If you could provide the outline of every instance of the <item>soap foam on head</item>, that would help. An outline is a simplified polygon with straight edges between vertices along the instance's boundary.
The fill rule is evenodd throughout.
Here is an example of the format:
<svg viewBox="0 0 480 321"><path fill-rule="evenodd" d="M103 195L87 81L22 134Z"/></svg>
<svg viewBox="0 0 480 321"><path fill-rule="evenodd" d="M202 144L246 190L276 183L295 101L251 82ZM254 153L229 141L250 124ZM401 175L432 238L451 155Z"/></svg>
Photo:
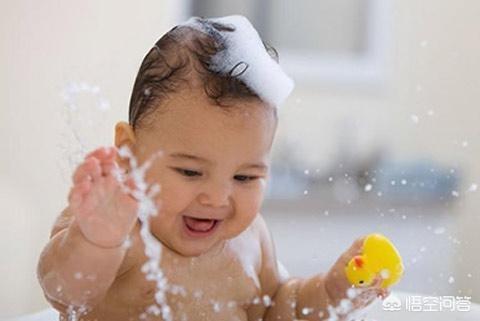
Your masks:
<svg viewBox="0 0 480 321"><path fill-rule="evenodd" d="M280 66L268 53L259 35L247 18L238 15L216 18L206 19L191 18L183 25L188 26L214 37L216 41L220 42L223 48L212 57L210 67L211 71L226 75L231 75L236 77L259 96L262 100L276 107L278 107L289 95L294 87L293 80L284 72ZM233 31L226 30L222 31L215 28L211 25L215 23L231 27ZM206 21L212 24L205 23Z"/></svg>

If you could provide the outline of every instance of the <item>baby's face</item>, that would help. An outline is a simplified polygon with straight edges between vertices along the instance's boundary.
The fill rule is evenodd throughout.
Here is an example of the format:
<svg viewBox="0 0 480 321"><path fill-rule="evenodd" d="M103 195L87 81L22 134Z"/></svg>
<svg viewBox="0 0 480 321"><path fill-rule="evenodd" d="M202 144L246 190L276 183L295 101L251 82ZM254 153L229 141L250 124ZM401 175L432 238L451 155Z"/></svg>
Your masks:
<svg viewBox="0 0 480 321"><path fill-rule="evenodd" d="M158 197L160 213L152 219L152 233L165 245L184 256L196 256L207 252L211 249L222 246L224 240L235 237L248 227L258 213L263 197L268 171L270 151L276 126L276 122L273 111L259 100L240 100L232 102L227 113L223 107L215 106L205 96L201 90L172 94L167 105L161 107L148 117L152 117L151 126L137 131L134 152L141 162L160 150L164 154L154 162L147 174L147 182L161 185L161 192Z"/></svg>

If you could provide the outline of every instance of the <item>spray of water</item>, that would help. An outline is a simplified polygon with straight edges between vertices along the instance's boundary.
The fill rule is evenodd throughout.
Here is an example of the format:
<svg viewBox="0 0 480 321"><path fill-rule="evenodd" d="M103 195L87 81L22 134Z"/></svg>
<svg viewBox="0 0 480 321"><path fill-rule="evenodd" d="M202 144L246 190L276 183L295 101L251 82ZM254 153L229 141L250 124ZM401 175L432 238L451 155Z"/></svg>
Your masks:
<svg viewBox="0 0 480 321"><path fill-rule="evenodd" d="M146 311L140 315L140 319L146 319L148 314L152 314L156 316L161 315L165 321L172 321L171 309L166 302L166 293L169 289L168 281L160 267L161 253L161 243L151 234L150 227L150 218L158 214L158 209L155 203L154 197L160 192L160 187L158 184L148 185L145 180L145 174L153 161L157 157L161 157L161 153L157 153L143 164L139 166L133 154L128 147L125 146L119 149L119 156L129 161L131 171L131 175L135 184L135 189L128 188L125 183L126 178L121 172L117 171L116 175L118 180L122 183L124 190L134 196L138 201L138 207L137 214L141 224L140 234L145 246L145 253L149 260L142 266L142 272L146 274L146 279L150 281L154 281L156 285L155 299L156 303L148 307Z"/></svg>
<svg viewBox="0 0 480 321"><path fill-rule="evenodd" d="M145 174L155 158L162 155L158 152L143 164L139 165L133 154L126 146L118 151L120 157L128 160L131 170L130 177L134 180L135 189L129 188L126 184L127 176L118 169L114 174L125 192L130 194L138 200L138 207L137 214L141 224L140 234L145 246L145 251L148 261L143 265L142 270L147 280L156 282L155 304L148 307L145 312L140 315L140 319L146 319L149 313L156 316L161 315L165 321L172 321L171 310L166 301L166 293L169 289L168 281L160 268L161 252L161 243L150 233L150 218L158 213L158 209L153 198L160 192L160 185L149 186L145 180ZM64 116L70 133L70 140L61 149L67 156L70 171L79 164L87 152L94 147L93 139L88 139L89 133L94 135L99 128L95 126L100 121L94 122L93 120L97 120L110 108L110 104L102 95L99 87L83 82L69 84L63 91L61 95L66 105ZM88 312L88 307L70 305L67 312L68 321L75 321ZM88 107L79 101L90 97ZM128 246L128 239L124 245Z"/></svg>

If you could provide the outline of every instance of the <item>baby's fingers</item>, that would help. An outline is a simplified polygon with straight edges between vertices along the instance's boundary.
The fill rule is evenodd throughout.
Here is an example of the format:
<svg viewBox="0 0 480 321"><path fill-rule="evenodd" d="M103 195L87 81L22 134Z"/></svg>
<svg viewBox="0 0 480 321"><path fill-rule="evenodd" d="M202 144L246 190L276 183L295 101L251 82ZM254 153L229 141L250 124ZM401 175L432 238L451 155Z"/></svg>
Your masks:
<svg viewBox="0 0 480 321"><path fill-rule="evenodd" d="M77 207L82 203L84 196L90 189L92 185L91 181L87 179L86 179L81 182L80 182L73 187L72 187L68 196L68 200L70 204L73 208Z"/></svg>
<svg viewBox="0 0 480 321"><path fill-rule="evenodd" d="M117 170L118 172L119 168L119 167L117 163L113 160L112 161L104 163L101 163L102 174L103 176L114 175Z"/></svg>
<svg viewBox="0 0 480 321"><path fill-rule="evenodd" d="M99 159L102 162L106 161L110 161L115 158L117 153L115 147L100 147L102 148L98 148L95 150L86 155L85 159L92 157Z"/></svg>
<svg viewBox="0 0 480 321"><path fill-rule="evenodd" d="M82 164L78 166L73 175L73 182L74 184L78 184L86 179L90 180L94 180L99 178L101 174L101 168L98 159L94 158L87 158Z"/></svg>

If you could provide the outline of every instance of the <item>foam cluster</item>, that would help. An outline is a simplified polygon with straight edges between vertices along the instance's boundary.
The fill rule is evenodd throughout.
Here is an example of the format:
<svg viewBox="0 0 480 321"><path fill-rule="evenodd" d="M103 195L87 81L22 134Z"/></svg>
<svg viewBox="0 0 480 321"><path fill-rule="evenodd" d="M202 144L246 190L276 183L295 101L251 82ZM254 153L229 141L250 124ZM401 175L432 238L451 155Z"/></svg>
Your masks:
<svg viewBox="0 0 480 321"><path fill-rule="evenodd" d="M290 94L294 87L294 82L282 69L278 63L269 55L259 35L248 19L243 16L237 15L217 18L203 19L194 17L188 20L184 25L192 27L211 36L222 45L223 49L218 52L212 57L211 62L210 69L221 74L236 76L240 80L260 97L264 101L276 107L278 107ZM215 28L215 24L225 25L234 31Z"/></svg>

